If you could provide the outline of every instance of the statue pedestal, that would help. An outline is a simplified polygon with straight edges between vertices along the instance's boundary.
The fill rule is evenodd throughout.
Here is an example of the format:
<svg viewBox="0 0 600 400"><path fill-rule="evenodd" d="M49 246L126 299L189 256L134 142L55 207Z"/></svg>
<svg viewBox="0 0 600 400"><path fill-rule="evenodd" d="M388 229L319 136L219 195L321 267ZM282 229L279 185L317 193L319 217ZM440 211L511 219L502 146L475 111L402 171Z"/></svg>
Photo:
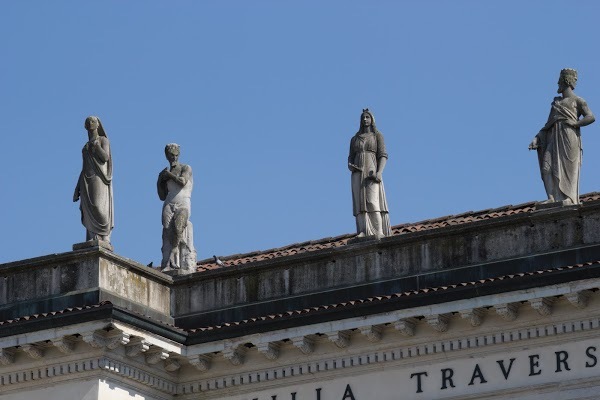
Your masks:
<svg viewBox="0 0 600 400"><path fill-rule="evenodd" d="M578 205L579 204L574 204L571 202L567 200L562 200L564 201L557 201L548 203L544 202L540 202L536 203L535 208L536 212L538 210L545 210L557 208L568 207L577 207Z"/></svg>
<svg viewBox="0 0 600 400"><path fill-rule="evenodd" d="M72 248L73 248L74 251L79 250L97 247L102 248L108 250L112 252L114 251L114 249L110 242L108 242L100 240L90 240L85 242L74 244Z"/></svg>
<svg viewBox="0 0 600 400"><path fill-rule="evenodd" d="M363 236L361 237L357 236L353 238L348 240L347 244L354 244L358 243L371 242L378 241L384 237L386 236L374 235L370 235L372 236Z"/></svg>

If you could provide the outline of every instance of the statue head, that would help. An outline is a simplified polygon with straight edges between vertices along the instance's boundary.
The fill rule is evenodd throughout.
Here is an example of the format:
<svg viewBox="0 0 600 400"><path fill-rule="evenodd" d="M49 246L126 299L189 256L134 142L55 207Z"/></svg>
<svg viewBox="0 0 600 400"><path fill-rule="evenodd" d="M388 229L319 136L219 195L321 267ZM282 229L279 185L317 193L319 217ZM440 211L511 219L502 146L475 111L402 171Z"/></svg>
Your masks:
<svg viewBox="0 0 600 400"><path fill-rule="evenodd" d="M369 129L369 127L374 132L378 132L377 128L376 127L374 115L373 116L372 112L367 108L362 111L360 119L360 126L359 133Z"/></svg>
<svg viewBox="0 0 600 400"><path fill-rule="evenodd" d="M180 153L180 147L178 144L174 143L170 143L165 146L165 155L168 160L168 161L172 163L177 161Z"/></svg>
<svg viewBox="0 0 600 400"><path fill-rule="evenodd" d="M107 136L100 120L97 116L88 116L85 121L84 126L87 131L92 131L97 129L99 137L100 136Z"/></svg>
<svg viewBox="0 0 600 400"><path fill-rule="evenodd" d="M569 87L574 90L576 85L577 79L577 70L569 68L561 69L560 76L558 82L559 87L557 92L562 93L565 89Z"/></svg>

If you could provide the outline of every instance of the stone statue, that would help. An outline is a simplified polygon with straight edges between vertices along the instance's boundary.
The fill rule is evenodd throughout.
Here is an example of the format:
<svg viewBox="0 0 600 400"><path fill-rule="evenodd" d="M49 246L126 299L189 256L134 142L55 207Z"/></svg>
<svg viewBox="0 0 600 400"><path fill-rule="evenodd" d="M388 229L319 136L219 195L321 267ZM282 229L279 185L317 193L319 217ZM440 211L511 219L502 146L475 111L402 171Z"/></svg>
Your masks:
<svg viewBox="0 0 600 400"><path fill-rule="evenodd" d="M110 144L100 119L94 115L86 118L84 126L88 133L88 141L82 149L83 165L75 190L73 198L74 203L80 200L81 219L86 231L86 240L89 245L102 245L110 249L110 237L114 224L112 176L112 161Z"/></svg>
<svg viewBox="0 0 600 400"><path fill-rule="evenodd" d="M351 172L351 182L354 216L356 217L357 237L374 236L379 237L391 235L389 216L382 176L388 157L385 146L383 136L376 128L374 116L368 109L364 109L361 115L360 129L351 140L348 162L348 167Z"/></svg>
<svg viewBox="0 0 600 400"><path fill-rule="evenodd" d="M544 184L548 199L542 203L562 202L562 205L570 205L579 204L579 183L582 154L580 127L592 124L596 120L585 100L575 95L574 91L577 80L577 70L566 68L560 72L557 92L563 95L554 98L547 123L534 138L529 146L530 150L537 149L542 179Z"/></svg>
<svg viewBox="0 0 600 400"><path fill-rule="evenodd" d="M190 273L195 271L196 261L196 253L193 242L193 225L189 220L191 213L191 196L193 185L192 167L179 163L180 146L172 143L165 146L165 154L170 165L159 173L157 184L158 195L160 199L164 201L162 212L162 222L163 226L162 237L162 259L161 266L163 271L178 269L184 272Z"/></svg>

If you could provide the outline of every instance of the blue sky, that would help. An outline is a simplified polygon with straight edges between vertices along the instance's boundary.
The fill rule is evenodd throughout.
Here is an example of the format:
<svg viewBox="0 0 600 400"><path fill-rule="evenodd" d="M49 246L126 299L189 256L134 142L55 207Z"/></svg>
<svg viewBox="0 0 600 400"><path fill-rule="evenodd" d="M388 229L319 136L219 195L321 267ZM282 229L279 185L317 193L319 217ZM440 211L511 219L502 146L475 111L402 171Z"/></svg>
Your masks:
<svg viewBox="0 0 600 400"><path fill-rule="evenodd" d="M598 52L600 1L303 1L6 1L0 3L0 129L3 147L0 206L2 222L0 263L65 251L85 238L77 204L72 203L72 194L81 166L81 149L87 139L82 123L88 115L99 115L110 139L114 162L115 229L112 239L116 252L145 264L160 261L161 231L161 203L156 193L156 176L165 167L164 144L177 141L182 147L181 161L193 167L195 183L192 216L199 259L265 249L352 232L355 228L351 207L350 176L346 166L349 140L357 130L361 109L369 106L386 141L389 157L384 177L392 225L546 198L534 153L526 150L531 139L545 123L561 68L570 67L579 70L577 94L585 98L593 112L600 115L600 56ZM600 190L600 121L582 130L584 152L580 193Z"/></svg>

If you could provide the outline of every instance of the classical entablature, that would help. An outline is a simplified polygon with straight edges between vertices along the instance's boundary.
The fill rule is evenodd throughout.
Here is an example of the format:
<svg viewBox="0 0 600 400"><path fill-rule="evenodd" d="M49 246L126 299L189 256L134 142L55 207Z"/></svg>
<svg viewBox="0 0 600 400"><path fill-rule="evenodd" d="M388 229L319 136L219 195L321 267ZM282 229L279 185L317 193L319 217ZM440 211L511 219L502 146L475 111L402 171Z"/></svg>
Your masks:
<svg viewBox="0 0 600 400"><path fill-rule="evenodd" d="M69 385L98 386L96 398L128 399L138 395L148 399L344 399L395 399L400 391L406 399L446 398L450 399L528 397L533 389L542 395L562 391L576 398L594 398L600 371L600 199L588 194L581 206L535 211L529 205L503 208L514 212L471 213L460 223L427 222L428 229L392 228L396 235L379 240L312 249L276 256L235 264L251 256L221 257L225 264L216 268L201 262L197 273L184 276L166 275L99 248L0 265L0 392L9 399L41 399L45 387L68 390Z"/></svg>

